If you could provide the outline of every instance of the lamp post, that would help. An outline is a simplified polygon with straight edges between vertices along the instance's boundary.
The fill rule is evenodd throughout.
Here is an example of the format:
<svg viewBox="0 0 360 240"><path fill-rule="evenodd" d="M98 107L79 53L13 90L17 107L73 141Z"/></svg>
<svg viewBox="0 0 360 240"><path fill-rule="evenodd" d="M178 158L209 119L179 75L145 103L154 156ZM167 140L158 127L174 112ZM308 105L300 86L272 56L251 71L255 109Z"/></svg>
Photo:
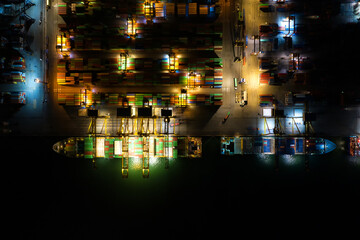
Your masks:
<svg viewBox="0 0 360 240"><path fill-rule="evenodd" d="M35 78L34 81L36 83L40 83L47 84L47 82L46 81L42 81L38 78Z"/></svg>
<svg viewBox="0 0 360 240"><path fill-rule="evenodd" d="M45 81L41 81L39 78L35 78L34 81L35 83L39 83L43 84L44 95L43 98L43 103L47 102L46 95L45 90L46 92L47 83L49 82Z"/></svg>

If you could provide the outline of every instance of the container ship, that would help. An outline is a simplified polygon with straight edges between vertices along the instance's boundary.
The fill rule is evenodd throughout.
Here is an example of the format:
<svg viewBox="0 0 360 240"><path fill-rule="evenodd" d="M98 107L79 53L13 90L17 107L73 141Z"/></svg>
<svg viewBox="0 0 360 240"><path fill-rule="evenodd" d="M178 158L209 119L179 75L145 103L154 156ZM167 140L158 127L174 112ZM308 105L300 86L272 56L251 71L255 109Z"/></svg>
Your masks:
<svg viewBox="0 0 360 240"><path fill-rule="evenodd" d="M336 144L329 140L321 138L305 137L221 137L221 155L259 154L268 154L291 155L309 154L310 155L324 154L328 153L332 151L336 148Z"/></svg>
<svg viewBox="0 0 360 240"><path fill-rule="evenodd" d="M167 136L152 136L148 137L136 136L130 136L128 137L71 137L58 142L53 145L53 150L58 153L68 157L77 158L93 159L100 158L137 158L146 158L157 157L172 158L185 157L196 158L201 157L202 151L202 145L201 138L195 137Z"/></svg>

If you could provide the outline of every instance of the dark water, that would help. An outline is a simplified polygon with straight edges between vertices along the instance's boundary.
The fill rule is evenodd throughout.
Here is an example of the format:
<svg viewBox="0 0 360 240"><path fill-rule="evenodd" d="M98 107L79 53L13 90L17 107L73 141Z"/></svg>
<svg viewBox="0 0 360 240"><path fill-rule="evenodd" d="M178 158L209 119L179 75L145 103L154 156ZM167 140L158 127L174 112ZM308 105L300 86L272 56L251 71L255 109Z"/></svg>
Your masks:
<svg viewBox="0 0 360 240"><path fill-rule="evenodd" d="M150 166L150 178L142 179L141 170L134 162L130 168L128 180L121 177L121 162L116 160L97 160L97 169L93 169L89 160L65 158L52 151L51 146L60 138L23 137L25 138L2 138L2 152L11 154L2 159L6 166L2 168L5 177L4 181L6 202L4 206L8 227L15 239L133 239L155 237L163 239L204 239L218 236L222 239L234 239L233 234L239 239L307 239L333 237L344 239L353 239L357 236L360 223L360 159L347 157L340 147L330 154L319 156L309 156L309 171L305 171L305 160L304 156L290 157L280 157L277 162L273 156L220 157L219 138L208 138L203 140L204 157L200 159L179 159L170 162L170 168L166 170L164 162L159 162ZM341 144L342 139L333 139L337 144Z"/></svg>

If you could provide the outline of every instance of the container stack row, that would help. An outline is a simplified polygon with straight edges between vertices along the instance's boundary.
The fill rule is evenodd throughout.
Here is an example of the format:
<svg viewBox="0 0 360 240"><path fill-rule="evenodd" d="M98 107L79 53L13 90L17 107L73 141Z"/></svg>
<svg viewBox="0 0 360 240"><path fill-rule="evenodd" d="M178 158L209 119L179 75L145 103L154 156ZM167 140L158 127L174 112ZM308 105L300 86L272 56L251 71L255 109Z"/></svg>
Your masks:
<svg viewBox="0 0 360 240"><path fill-rule="evenodd" d="M172 106L193 105L201 106L222 105L222 93L208 94L187 94L187 96L183 96L182 94L162 94L140 93L129 93L125 94L113 93L92 93L90 92L85 95L85 93L58 93L58 103L60 104L72 106L79 106L85 103L88 105L97 104L116 105L120 106L128 104L129 106L133 106L138 107L146 105L153 106L165 106L169 105Z"/></svg>

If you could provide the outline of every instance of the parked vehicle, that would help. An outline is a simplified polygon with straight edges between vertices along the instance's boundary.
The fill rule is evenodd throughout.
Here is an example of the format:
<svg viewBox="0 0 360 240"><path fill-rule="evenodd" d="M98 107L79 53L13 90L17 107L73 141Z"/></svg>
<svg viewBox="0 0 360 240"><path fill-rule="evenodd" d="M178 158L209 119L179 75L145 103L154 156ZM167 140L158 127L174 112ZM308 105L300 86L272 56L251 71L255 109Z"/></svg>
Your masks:
<svg viewBox="0 0 360 240"><path fill-rule="evenodd" d="M240 106L243 107L246 105L247 105L248 101L248 97L247 92L248 91L244 90L242 91L241 92L241 99Z"/></svg>
<svg viewBox="0 0 360 240"><path fill-rule="evenodd" d="M226 116L224 118L222 122L223 123L225 123L230 115L230 112L228 112Z"/></svg>
<svg viewBox="0 0 360 240"><path fill-rule="evenodd" d="M237 90L238 83L238 79L237 78L233 78L234 85L234 89Z"/></svg>

